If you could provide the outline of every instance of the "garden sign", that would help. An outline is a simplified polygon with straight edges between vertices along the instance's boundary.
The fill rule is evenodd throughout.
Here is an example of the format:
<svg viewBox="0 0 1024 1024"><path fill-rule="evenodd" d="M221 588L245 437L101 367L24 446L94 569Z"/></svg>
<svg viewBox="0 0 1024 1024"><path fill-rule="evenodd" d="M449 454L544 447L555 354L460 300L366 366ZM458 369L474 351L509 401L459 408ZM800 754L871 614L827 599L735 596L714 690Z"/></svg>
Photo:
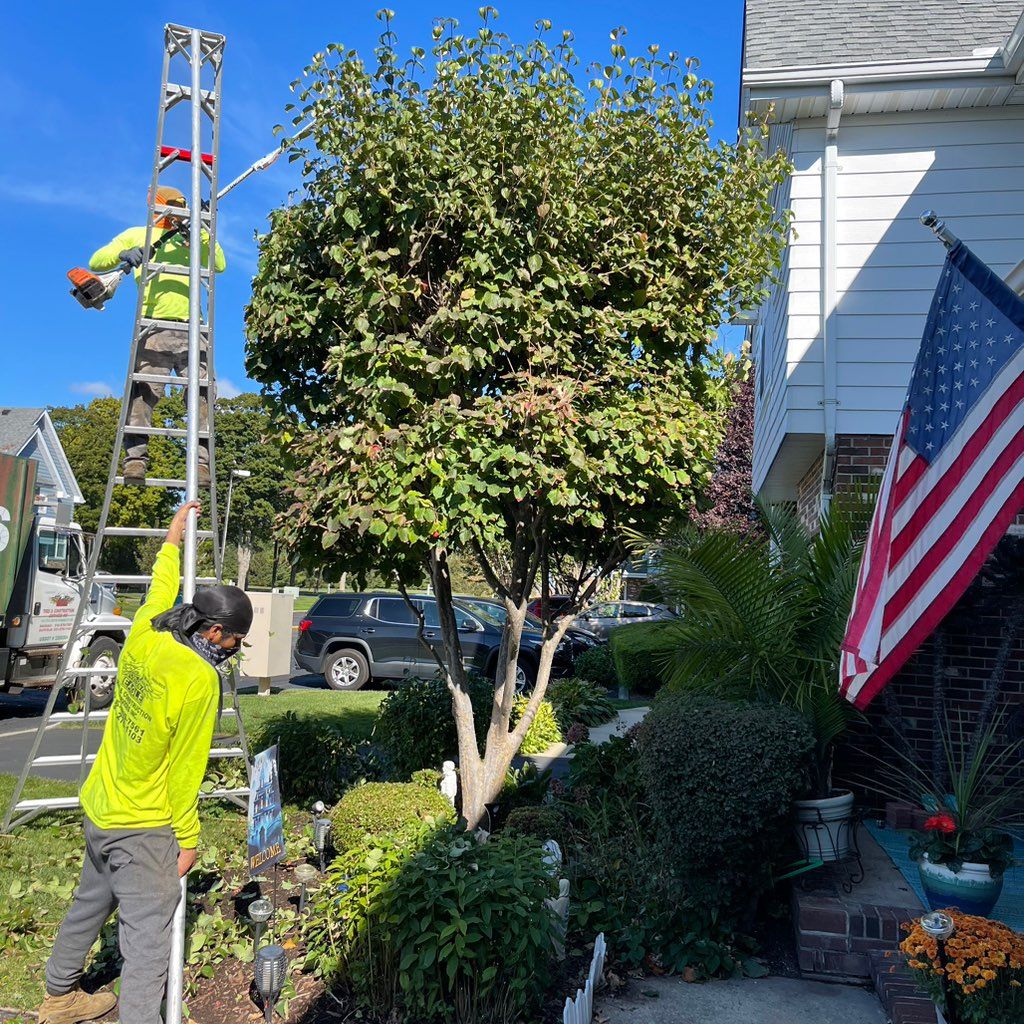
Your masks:
<svg viewBox="0 0 1024 1024"><path fill-rule="evenodd" d="M257 754L254 760L248 812L248 864L251 877L255 877L284 858L285 850L283 831L283 817L278 775L278 746L275 745Z"/></svg>

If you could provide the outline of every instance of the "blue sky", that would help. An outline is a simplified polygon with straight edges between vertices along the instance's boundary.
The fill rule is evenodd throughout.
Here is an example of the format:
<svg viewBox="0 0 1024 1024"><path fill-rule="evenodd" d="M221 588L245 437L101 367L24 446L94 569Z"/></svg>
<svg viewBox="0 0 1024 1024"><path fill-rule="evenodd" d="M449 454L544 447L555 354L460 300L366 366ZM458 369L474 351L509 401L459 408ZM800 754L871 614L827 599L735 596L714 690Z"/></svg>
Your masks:
<svg viewBox="0 0 1024 1024"><path fill-rule="evenodd" d="M7 143L0 167L0 236L5 254L0 405L33 406L69 404L123 388L134 303L130 288L122 290L104 312L84 311L70 298L65 273L127 226L143 223L154 141L164 22L169 20L226 34L220 175L223 184L273 146L272 125L284 121L289 85L316 51L335 41L370 56L380 26L374 16L382 2L243 3L75 4L44 0L12 8L0 53L0 133ZM551 18L554 30L573 29L582 66L607 56L610 30L621 24L628 28L627 48L639 50L651 43L701 58L704 73L716 83L716 129L730 138L735 133L743 0L629 0L508 0L499 4L499 27L518 39L528 37L537 18ZM239 187L219 207L218 237L227 254L228 269L217 281L216 360L221 395L256 389L244 376L243 312L256 262L255 232L263 230L269 210L282 203L299 181L295 170L284 161ZM479 4L442 0L392 0L401 46L429 45L432 19L445 15L476 24ZM187 146L188 138L164 140Z"/></svg>

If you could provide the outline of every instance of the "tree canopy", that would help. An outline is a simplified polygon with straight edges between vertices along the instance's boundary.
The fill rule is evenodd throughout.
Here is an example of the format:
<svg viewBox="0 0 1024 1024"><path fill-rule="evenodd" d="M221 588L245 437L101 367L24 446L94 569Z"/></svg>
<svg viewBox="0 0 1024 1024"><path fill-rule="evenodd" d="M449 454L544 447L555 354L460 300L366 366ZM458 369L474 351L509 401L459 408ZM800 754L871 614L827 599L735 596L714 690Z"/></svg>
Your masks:
<svg viewBox="0 0 1024 1024"><path fill-rule="evenodd" d="M657 51L630 57L616 31L608 63L584 86L569 32L553 37L550 22L538 22L536 38L521 44L494 30L494 9L483 7L477 31L463 34L451 19L435 26L431 66L422 48L401 55L388 10L373 65L338 44L317 55L296 84L295 122L314 117L315 149L292 145L305 185L297 202L272 212L247 313L248 371L277 403L297 479L284 529L304 558L362 575L373 567L410 580L428 566L440 604L446 602L448 554L469 550L511 611L502 665L515 667L525 603L537 583L545 592L550 557L568 557L584 568L576 597L583 602L624 555L627 532L655 533L665 521L687 513L711 472L731 385L728 369L710 352L719 324L762 300L783 246L784 226L772 211L771 194L786 172L785 157L764 155L762 125L732 143L711 140L711 83L699 77L697 62ZM522 730L507 734L511 697L501 668L488 746L514 751ZM458 636L442 610L443 664L455 691L462 689ZM542 663L531 708L542 698L547 669ZM474 751L460 749L464 773ZM556 645L565 625L550 630Z"/></svg>

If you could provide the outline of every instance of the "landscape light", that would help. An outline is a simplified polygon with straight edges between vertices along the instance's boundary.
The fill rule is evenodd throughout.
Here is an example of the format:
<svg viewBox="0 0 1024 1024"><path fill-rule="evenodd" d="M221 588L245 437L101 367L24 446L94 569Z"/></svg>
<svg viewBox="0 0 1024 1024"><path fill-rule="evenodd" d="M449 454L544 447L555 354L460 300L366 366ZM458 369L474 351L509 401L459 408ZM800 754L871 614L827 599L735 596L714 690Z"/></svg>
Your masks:
<svg viewBox="0 0 1024 1024"><path fill-rule="evenodd" d="M324 801L317 801L313 806L313 837L315 849L318 855L320 872L323 873L325 869L325 854L327 846L328 837L331 827L330 819L324 816L326 809Z"/></svg>
<svg viewBox="0 0 1024 1024"><path fill-rule="evenodd" d="M276 1002L283 988L287 971L287 955L281 946L275 944L266 946L258 950L254 968L255 984L263 1002L265 1021L270 1024Z"/></svg>
<svg viewBox="0 0 1024 1024"><path fill-rule="evenodd" d="M930 937L943 942L951 937L955 929L955 925L951 916L942 912L934 912L923 917L920 922L921 928Z"/></svg>
<svg viewBox="0 0 1024 1024"><path fill-rule="evenodd" d="M258 950L266 922L270 919L273 913L273 907L269 900L260 898L252 901L248 909L248 914L254 925L254 956Z"/></svg>
<svg viewBox="0 0 1024 1024"><path fill-rule="evenodd" d="M299 906L299 911L300 915L304 912L307 899L307 889L308 885L317 881L319 877L319 873L315 867L307 863L301 863L294 868L294 876L301 884L301 888Z"/></svg>

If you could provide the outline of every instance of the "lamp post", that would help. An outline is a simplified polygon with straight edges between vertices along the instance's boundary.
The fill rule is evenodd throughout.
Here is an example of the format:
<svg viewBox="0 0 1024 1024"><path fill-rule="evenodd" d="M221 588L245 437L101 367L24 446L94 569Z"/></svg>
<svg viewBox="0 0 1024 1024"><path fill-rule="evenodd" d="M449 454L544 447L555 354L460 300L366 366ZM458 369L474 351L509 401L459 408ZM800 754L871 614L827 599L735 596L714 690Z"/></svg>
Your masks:
<svg viewBox="0 0 1024 1024"><path fill-rule="evenodd" d="M949 997L946 972L947 960L945 944L955 931L954 919L948 914L937 911L923 917L919 924L925 933L936 941L937 957L939 964L939 982L942 995L944 1016L947 1024L960 1024L958 1015Z"/></svg>
<svg viewBox="0 0 1024 1024"><path fill-rule="evenodd" d="M251 475L251 471L237 468L232 468L229 481L229 488L226 505L223 531L222 548L222 552L226 550L228 528L231 506L234 479L248 479Z"/></svg>

